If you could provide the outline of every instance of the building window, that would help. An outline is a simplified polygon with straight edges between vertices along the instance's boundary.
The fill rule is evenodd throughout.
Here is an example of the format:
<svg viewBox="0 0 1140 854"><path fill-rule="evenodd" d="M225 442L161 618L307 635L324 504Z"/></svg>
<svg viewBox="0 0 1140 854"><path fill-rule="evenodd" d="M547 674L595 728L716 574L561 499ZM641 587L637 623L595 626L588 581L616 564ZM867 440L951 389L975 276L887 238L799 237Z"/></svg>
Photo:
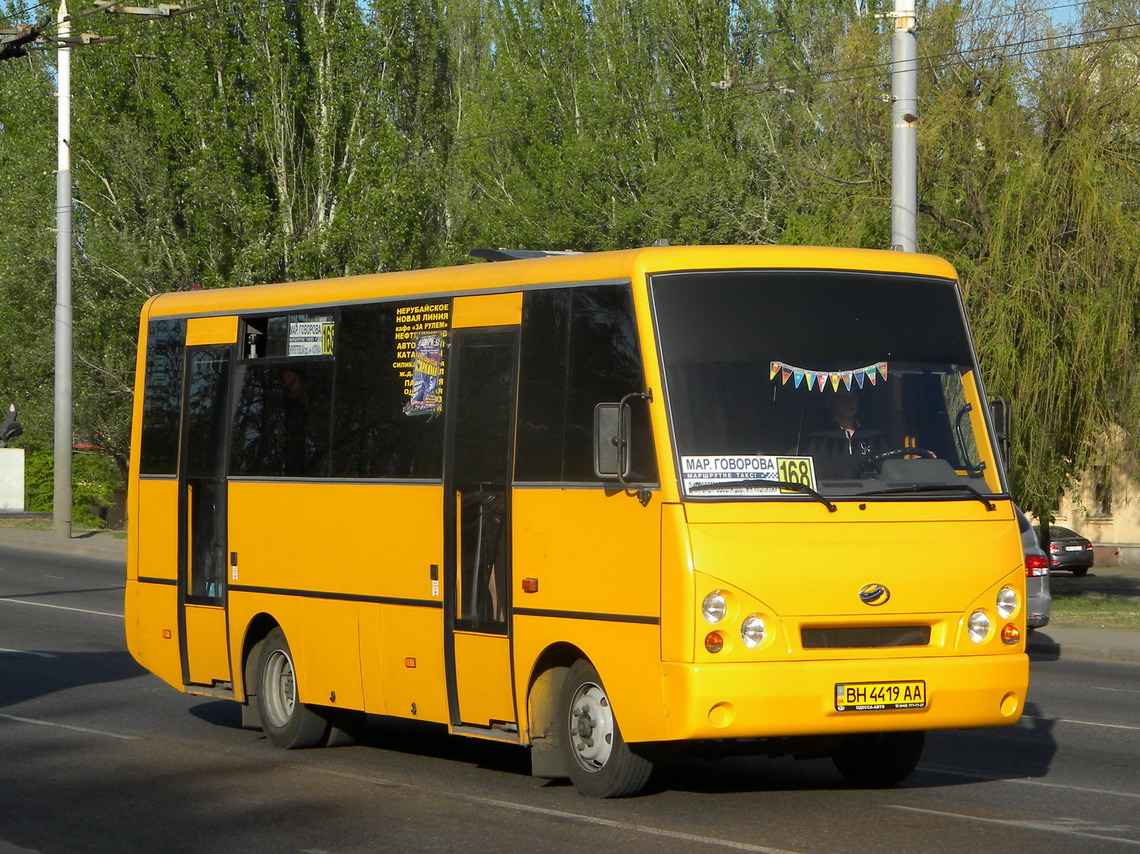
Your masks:
<svg viewBox="0 0 1140 854"><path fill-rule="evenodd" d="M1093 516L1106 517L1112 516L1112 478L1110 466L1094 466L1092 470L1093 478Z"/></svg>

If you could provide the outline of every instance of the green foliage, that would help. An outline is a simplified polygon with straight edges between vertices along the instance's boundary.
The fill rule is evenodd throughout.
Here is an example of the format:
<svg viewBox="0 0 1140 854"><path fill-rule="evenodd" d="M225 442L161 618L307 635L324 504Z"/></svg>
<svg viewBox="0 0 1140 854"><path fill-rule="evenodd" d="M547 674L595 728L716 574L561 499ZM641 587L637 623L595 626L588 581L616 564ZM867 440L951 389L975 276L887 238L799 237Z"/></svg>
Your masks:
<svg viewBox="0 0 1140 854"><path fill-rule="evenodd" d="M789 243L886 247L890 240L889 25L874 16L890 7L884 0L565 0L315 0L226 0L217 6L168 20L119 19L120 43L73 50L73 164L75 195L75 428L77 437L126 459L139 310L150 295L192 287L223 287L455 263L473 246L603 249L644 245L662 237L677 243ZM974 0L934 0L920 10L920 248L949 258L960 271L988 386L1012 399L1016 414L1011 472L1018 501L1041 515L1090 460L1113 422L1125 425L1127 455L1140 451L1137 337L1140 314L1140 183L1135 172L1140 116L1136 44L1112 29L1093 47L1036 41L1055 27L1042 0L1017 4L1017 14ZM17 402L30 442L51 436L54 280L54 80L47 56L0 62L0 403ZM1084 30L1136 19L1132 2L1083 6ZM108 33L109 16L92 15L84 25ZM1010 43L1046 47L1041 53L1011 52Z"/></svg>
<svg viewBox="0 0 1140 854"><path fill-rule="evenodd" d="M114 493L123 488L123 480L115 462L107 456L91 454L74 454L73 458L72 523L75 528L103 528L105 523L98 511L111 503ZM54 459L52 450L28 450L25 455L25 509L30 512L49 513L53 512L54 470Z"/></svg>

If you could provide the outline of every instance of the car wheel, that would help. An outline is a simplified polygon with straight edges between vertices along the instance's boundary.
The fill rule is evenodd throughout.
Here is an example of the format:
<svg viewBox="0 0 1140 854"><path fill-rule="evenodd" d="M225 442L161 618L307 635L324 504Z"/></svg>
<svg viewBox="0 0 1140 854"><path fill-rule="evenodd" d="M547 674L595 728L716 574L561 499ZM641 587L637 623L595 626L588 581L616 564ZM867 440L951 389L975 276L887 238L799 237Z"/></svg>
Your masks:
<svg viewBox="0 0 1140 854"><path fill-rule="evenodd" d="M1074 577L1082 577L1086 576L1089 569L1089 566L1076 566L1071 568L1071 572Z"/></svg>

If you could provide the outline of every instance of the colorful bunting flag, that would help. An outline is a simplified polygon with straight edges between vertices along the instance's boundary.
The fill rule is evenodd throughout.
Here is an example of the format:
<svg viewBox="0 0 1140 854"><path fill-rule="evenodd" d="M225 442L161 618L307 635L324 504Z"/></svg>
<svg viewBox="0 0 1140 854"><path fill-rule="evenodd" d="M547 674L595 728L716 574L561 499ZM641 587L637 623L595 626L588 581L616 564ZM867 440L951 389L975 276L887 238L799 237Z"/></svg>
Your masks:
<svg viewBox="0 0 1140 854"><path fill-rule="evenodd" d="M830 385L832 391L838 391L840 384L847 390L851 390L853 383L860 389L864 388L864 383L869 381L873 387L879 379L886 380L888 375L888 363L884 361L849 370L833 371L816 371L777 361L770 361L770 380L775 381L778 374L781 384L786 385L789 379L793 380L795 389L802 386L807 390L817 389L822 392Z"/></svg>

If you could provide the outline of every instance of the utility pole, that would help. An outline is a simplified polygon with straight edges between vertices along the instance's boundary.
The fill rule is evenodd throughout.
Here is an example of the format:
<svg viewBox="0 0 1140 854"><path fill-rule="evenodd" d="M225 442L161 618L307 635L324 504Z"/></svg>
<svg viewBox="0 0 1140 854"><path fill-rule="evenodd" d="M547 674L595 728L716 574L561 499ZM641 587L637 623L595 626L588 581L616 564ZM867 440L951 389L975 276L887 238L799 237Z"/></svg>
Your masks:
<svg viewBox="0 0 1140 854"><path fill-rule="evenodd" d="M72 379L73 327L72 292L72 194L70 144L70 40L71 26L65 0L61 0L57 18L60 46L57 56L57 150L56 195L56 276L55 345L53 530L56 536L70 539L72 531Z"/></svg>
<svg viewBox="0 0 1140 854"><path fill-rule="evenodd" d="M72 230L73 210L71 168L71 123L70 46L110 40L88 33L71 38L71 22L65 0L61 0L57 16L58 34L52 40L58 50L57 73L57 161L56 184L56 305L54 326L55 348L53 522L53 531L56 536L70 539L72 532L73 381ZM121 7L107 0L95 0L94 7L78 14L106 13L134 15L151 19L166 18L205 8L201 5L185 8L175 4L160 4L156 7ZM28 40L25 32L21 31L9 40L9 51L19 50ZM40 26L34 33L37 38L44 27Z"/></svg>
<svg viewBox="0 0 1140 854"><path fill-rule="evenodd" d="M892 82L892 165L891 242L893 250L917 252L917 128L918 112L917 79L918 75L915 0L895 0L895 10L891 17L894 23L892 42L891 78Z"/></svg>

